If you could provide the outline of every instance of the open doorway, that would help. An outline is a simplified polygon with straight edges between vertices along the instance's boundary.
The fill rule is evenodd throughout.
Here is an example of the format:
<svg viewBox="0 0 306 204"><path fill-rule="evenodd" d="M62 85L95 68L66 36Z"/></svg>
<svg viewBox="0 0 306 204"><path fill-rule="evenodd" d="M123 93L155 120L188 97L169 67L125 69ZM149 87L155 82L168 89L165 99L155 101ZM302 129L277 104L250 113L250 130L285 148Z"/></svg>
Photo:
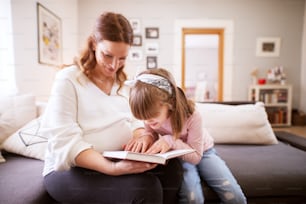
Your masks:
<svg viewBox="0 0 306 204"><path fill-rule="evenodd" d="M223 80L224 38L224 29L215 29L193 28L182 28L182 75L181 86L186 93L187 97L199 102L208 101L223 101Z"/></svg>

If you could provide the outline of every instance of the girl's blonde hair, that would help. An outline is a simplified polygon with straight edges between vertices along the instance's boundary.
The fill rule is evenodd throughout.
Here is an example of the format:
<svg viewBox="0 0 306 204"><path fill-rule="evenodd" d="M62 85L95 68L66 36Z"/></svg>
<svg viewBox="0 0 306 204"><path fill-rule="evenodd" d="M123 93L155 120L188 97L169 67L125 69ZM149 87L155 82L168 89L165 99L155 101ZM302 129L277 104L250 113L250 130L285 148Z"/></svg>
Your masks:
<svg viewBox="0 0 306 204"><path fill-rule="evenodd" d="M177 139L181 132L185 122L190 115L194 112L195 106L193 101L187 99L182 89L178 88L176 84L174 78L170 72L165 69L161 68L157 68L155 69L149 69L143 72L139 76L143 74L151 74L160 76L164 78L169 82L171 90L170 92L164 89L152 84L146 83L136 79L135 83L132 87L130 91L130 96L129 101L132 113L138 119L142 120L146 120L157 116L157 111L160 107L160 104L163 103L167 104L169 108L169 115L172 128L173 134Z"/></svg>

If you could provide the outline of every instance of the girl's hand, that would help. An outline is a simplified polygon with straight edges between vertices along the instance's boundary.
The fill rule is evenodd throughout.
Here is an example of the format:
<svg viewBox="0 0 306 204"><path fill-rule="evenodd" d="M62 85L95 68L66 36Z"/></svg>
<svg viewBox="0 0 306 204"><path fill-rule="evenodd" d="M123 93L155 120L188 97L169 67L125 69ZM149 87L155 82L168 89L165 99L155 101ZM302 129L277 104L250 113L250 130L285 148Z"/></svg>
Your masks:
<svg viewBox="0 0 306 204"><path fill-rule="evenodd" d="M113 162L113 169L112 174L115 175L133 174L140 173L150 170L156 167L158 164L149 163L143 162L132 161L126 160L122 160L118 162Z"/></svg>
<svg viewBox="0 0 306 204"><path fill-rule="evenodd" d="M163 153L167 152L171 148L166 140L162 137L159 137L161 138L157 140L146 152L146 153L151 154L159 153Z"/></svg>
<svg viewBox="0 0 306 204"><path fill-rule="evenodd" d="M150 135L142 135L144 136L136 137L133 138L125 145L124 150L129 151L135 152L139 152L143 153L146 152L149 147L153 144L154 140L154 138Z"/></svg>

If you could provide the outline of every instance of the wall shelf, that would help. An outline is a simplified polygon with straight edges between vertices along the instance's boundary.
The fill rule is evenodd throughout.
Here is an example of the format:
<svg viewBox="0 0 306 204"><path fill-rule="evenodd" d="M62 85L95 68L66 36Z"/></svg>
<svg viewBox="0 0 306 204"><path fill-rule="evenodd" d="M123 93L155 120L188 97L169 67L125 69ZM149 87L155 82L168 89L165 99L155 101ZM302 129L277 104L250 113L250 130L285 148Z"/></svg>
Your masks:
<svg viewBox="0 0 306 204"><path fill-rule="evenodd" d="M268 119L273 127L284 126L291 126L291 120L292 98L292 85L270 84L266 85L250 85L249 90L248 99L252 101L259 101L264 102L268 118Z"/></svg>

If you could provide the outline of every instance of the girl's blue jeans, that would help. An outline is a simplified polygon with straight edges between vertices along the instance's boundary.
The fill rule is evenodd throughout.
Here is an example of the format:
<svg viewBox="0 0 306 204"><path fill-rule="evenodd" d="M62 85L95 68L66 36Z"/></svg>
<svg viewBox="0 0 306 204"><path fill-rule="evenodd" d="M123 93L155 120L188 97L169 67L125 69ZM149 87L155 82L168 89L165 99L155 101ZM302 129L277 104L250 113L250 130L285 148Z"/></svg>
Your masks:
<svg viewBox="0 0 306 204"><path fill-rule="evenodd" d="M204 199L201 182L201 179L205 180L208 185L216 192L220 199L221 203L228 204L246 204L247 202L241 188L232 174L230 170L225 163L217 154L215 149L212 148L204 152L202 159L198 165L194 165L189 163L182 160L181 161L183 168L183 182L180 190L179 197L179 204L189 204L193 203L198 204L204 204Z"/></svg>

